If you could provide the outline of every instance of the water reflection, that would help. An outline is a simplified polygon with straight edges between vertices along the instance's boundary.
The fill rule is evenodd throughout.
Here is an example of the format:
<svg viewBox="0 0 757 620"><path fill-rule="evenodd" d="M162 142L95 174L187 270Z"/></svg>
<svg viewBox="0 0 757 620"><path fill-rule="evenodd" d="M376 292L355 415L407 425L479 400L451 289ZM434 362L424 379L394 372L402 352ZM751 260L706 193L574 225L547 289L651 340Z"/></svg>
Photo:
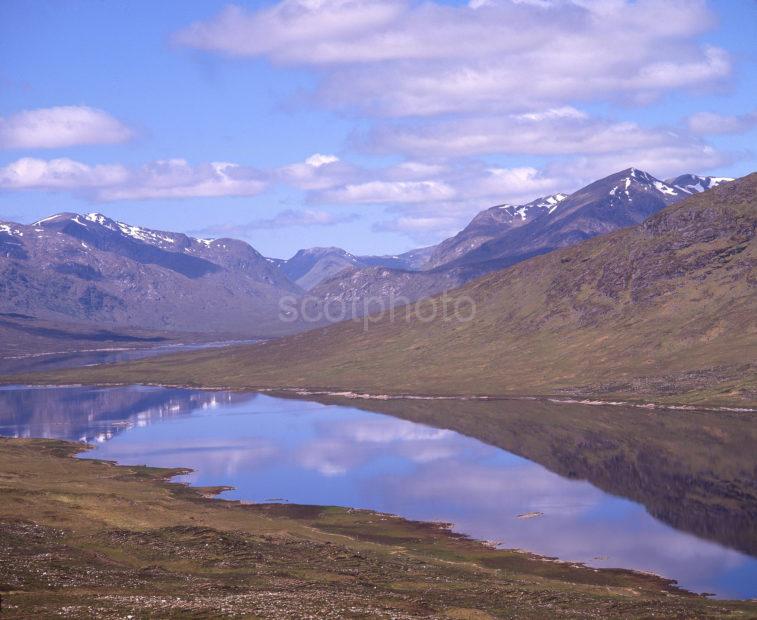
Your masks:
<svg viewBox="0 0 757 620"><path fill-rule="evenodd" d="M590 481L560 475L526 458L451 430L340 405L282 399L269 396L135 387L104 390L79 388L39 390L20 389L0 391L0 430L3 434L57 436L69 438L110 436L87 455L127 463L191 467L196 470L185 479L199 485L234 485L229 497L255 501L278 501L363 507L419 519L452 522L457 531L512 547L600 566L625 567L651 571L679 580L684 587L726 596L757 596L757 560L746 554L678 530L650 516L643 505L606 492ZM713 479L723 478L731 465L711 463ZM518 431L522 447L530 444L528 429L522 424ZM598 459L595 442L583 456L587 462ZM455 411L468 417L476 413L467 405ZM418 416L421 410L405 411L405 416Z"/></svg>

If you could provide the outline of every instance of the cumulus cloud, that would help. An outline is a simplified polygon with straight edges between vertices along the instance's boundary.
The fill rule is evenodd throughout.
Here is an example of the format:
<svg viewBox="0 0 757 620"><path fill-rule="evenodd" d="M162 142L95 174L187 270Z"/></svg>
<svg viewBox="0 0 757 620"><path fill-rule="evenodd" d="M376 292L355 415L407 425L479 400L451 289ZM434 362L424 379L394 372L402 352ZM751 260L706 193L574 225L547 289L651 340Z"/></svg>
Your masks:
<svg viewBox="0 0 757 620"><path fill-rule="evenodd" d="M705 143L697 146L672 144L648 150L643 148L625 150L592 157L577 157L547 165L547 172L568 179L585 183L633 166L644 170L659 178L674 176L687 172L701 173L706 170L724 166L733 162L735 158L734 154L720 151Z"/></svg>
<svg viewBox="0 0 757 620"><path fill-rule="evenodd" d="M413 124L382 124L363 138L358 138L358 144L366 149L386 153L398 152L415 157L455 157L497 153L535 155L601 154L627 149L650 149L677 143L692 142L690 138L673 133L666 129L648 129L631 122L620 122L591 118L573 107L521 114L467 118L450 121L426 121Z"/></svg>
<svg viewBox="0 0 757 620"><path fill-rule="evenodd" d="M563 179L546 175L535 167L503 167L489 166L479 161L463 161L443 166L411 162L411 169L424 170L423 177L416 173L413 180L396 180L407 173L405 164L376 169L359 171L360 175L372 179L364 182L341 184L324 191L317 191L309 193L309 200L314 203L371 204L384 205L404 210L409 208L448 213L454 211L470 212L471 204L480 209L495 203L530 199L562 189Z"/></svg>
<svg viewBox="0 0 757 620"><path fill-rule="evenodd" d="M90 165L65 158L46 160L31 158L22 158L0 169L0 187L7 189L46 189L51 190L100 188L124 183L129 177L128 169L120 165Z"/></svg>
<svg viewBox="0 0 757 620"><path fill-rule="evenodd" d="M316 78L315 102L373 117L368 132L355 135L351 144L366 153L404 157L403 162L376 168L363 167L322 152L270 172L271 181L303 190L307 204L379 205L385 207L389 218L375 229L402 232L420 239L455 231L477 211L502 202L520 203L560 191L571 191L594 179L630 166L642 167L659 176L704 170L727 163L729 156L711 147L701 137L715 126L714 119L692 118L684 128L646 127L634 122L590 116L588 103L646 104L674 90L707 88L718 85L731 74L731 59L723 49L703 43L699 37L715 25L715 18L704 0L470 0L467 4L408 0L282 0L246 8L230 6L209 19L194 23L174 36L179 45L237 57L260 57L276 65L311 68ZM529 165L492 165L493 156L527 156ZM735 125L718 118L721 129Z"/></svg>
<svg viewBox="0 0 757 620"><path fill-rule="evenodd" d="M350 184L324 192L321 196L321 200L345 203L393 204L425 202L451 199L455 197L455 190L443 181L434 180L412 181L393 181L373 180L364 183Z"/></svg>
<svg viewBox="0 0 757 620"><path fill-rule="evenodd" d="M478 1L462 6L406 0L285 0L253 11L231 6L209 20L193 24L175 36L181 45L237 56L262 56L280 64L316 67L324 78L319 93L322 100L336 106L354 106L375 114L399 116L439 114L458 111L527 110L575 100L627 100L648 101L672 89L708 86L728 76L732 65L725 50L697 43L697 36L714 25L714 17L702 0L584 2L577 0L518 2L511 0Z"/></svg>
<svg viewBox="0 0 757 620"><path fill-rule="evenodd" d="M725 115L709 112L703 112L692 115L687 120L687 124L690 131L696 134L703 135L709 135L739 133L745 132L757 126L757 110L749 113L741 115Z"/></svg>
<svg viewBox="0 0 757 620"><path fill-rule="evenodd" d="M142 199L235 196L248 196L257 194L263 191L267 185L261 173L255 169L237 164L224 162L205 163L193 166L183 159L171 159L152 162L132 171L128 182L99 190L96 196L99 200L108 201Z"/></svg>
<svg viewBox="0 0 757 620"><path fill-rule="evenodd" d="M284 166L278 169L273 176L279 181L306 190L322 190L354 178L356 173L355 167L343 162L336 156L317 153L306 158L304 162L300 162Z"/></svg>
<svg viewBox="0 0 757 620"><path fill-rule="evenodd" d="M8 117L0 117L0 148L59 148L83 145L121 143L130 139L133 134L131 130L118 120L101 110L85 106L61 106L55 107L21 111Z"/></svg>
<svg viewBox="0 0 757 620"><path fill-rule="evenodd" d="M12 189L69 190L99 201L109 201L137 199L206 197L219 196L241 196L258 194L266 188L266 182L257 170L231 163L214 162L193 166L183 159L159 160L133 169L119 164L109 165L91 165L65 158L49 160L23 158L0 168L0 189Z"/></svg>

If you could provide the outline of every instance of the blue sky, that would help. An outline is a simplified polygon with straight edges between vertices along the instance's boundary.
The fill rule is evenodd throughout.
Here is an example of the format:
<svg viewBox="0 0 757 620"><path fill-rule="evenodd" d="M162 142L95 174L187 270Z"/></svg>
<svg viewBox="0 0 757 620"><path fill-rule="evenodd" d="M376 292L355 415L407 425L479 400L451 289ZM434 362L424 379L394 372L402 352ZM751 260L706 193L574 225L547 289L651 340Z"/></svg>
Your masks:
<svg viewBox="0 0 757 620"><path fill-rule="evenodd" d="M558 191L569 191L612 171L635 165L660 177L689 172L738 177L755 169L757 4L750 1L557 0L442 2L400 0L291 0L230 5L224 2L196 2L4 0L0 12L0 218L28 222L59 211L99 212L134 224L201 235L243 237L266 255L287 257L303 246L338 245L356 253L394 253L437 241L461 227L475 212L497 203L524 201Z"/></svg>

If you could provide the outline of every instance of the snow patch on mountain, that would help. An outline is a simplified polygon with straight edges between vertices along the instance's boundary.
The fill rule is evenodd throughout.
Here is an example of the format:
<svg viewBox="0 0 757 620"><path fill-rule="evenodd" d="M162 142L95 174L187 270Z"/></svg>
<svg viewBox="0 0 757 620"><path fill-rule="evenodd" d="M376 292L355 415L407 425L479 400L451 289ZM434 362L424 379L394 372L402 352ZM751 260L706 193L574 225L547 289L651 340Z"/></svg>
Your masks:
<svg viewBox="0 0 757 620"><path fill-rule="evenodd" d="M560 203L567 198L567 194L560 193L537 199L533 202L521 205L516 205L504 204L495 208L504 211L514 218L519 217L524 221L529 217L529 213L532 209L541 210L546 209L549 214L553 213Z"/></svg>

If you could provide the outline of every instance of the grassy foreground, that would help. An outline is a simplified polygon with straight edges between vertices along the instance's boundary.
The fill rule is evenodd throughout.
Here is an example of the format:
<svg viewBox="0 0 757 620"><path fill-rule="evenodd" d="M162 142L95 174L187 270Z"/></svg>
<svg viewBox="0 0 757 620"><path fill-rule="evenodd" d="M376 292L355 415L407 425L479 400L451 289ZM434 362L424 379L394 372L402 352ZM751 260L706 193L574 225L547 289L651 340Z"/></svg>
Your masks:
<svg viewBox="0 0 757 620"><path fill-rule="evenodd" d="M537 558L521 552L501 551L452 534L438 525L411 522L387 515L347 509L276 505L250 505L210 499L218 489L196 489L166 481L181 470L118 466L108 462L72 459L83 446L61 441L2 439L0 443L0 589L3 618L66 616L79 618L168 617L389 617L393 618L588 617L725 617L744 618L757 616L757 603L713 601L675 589L669 582L652 576L618 570L597 570Z"/></svg>

